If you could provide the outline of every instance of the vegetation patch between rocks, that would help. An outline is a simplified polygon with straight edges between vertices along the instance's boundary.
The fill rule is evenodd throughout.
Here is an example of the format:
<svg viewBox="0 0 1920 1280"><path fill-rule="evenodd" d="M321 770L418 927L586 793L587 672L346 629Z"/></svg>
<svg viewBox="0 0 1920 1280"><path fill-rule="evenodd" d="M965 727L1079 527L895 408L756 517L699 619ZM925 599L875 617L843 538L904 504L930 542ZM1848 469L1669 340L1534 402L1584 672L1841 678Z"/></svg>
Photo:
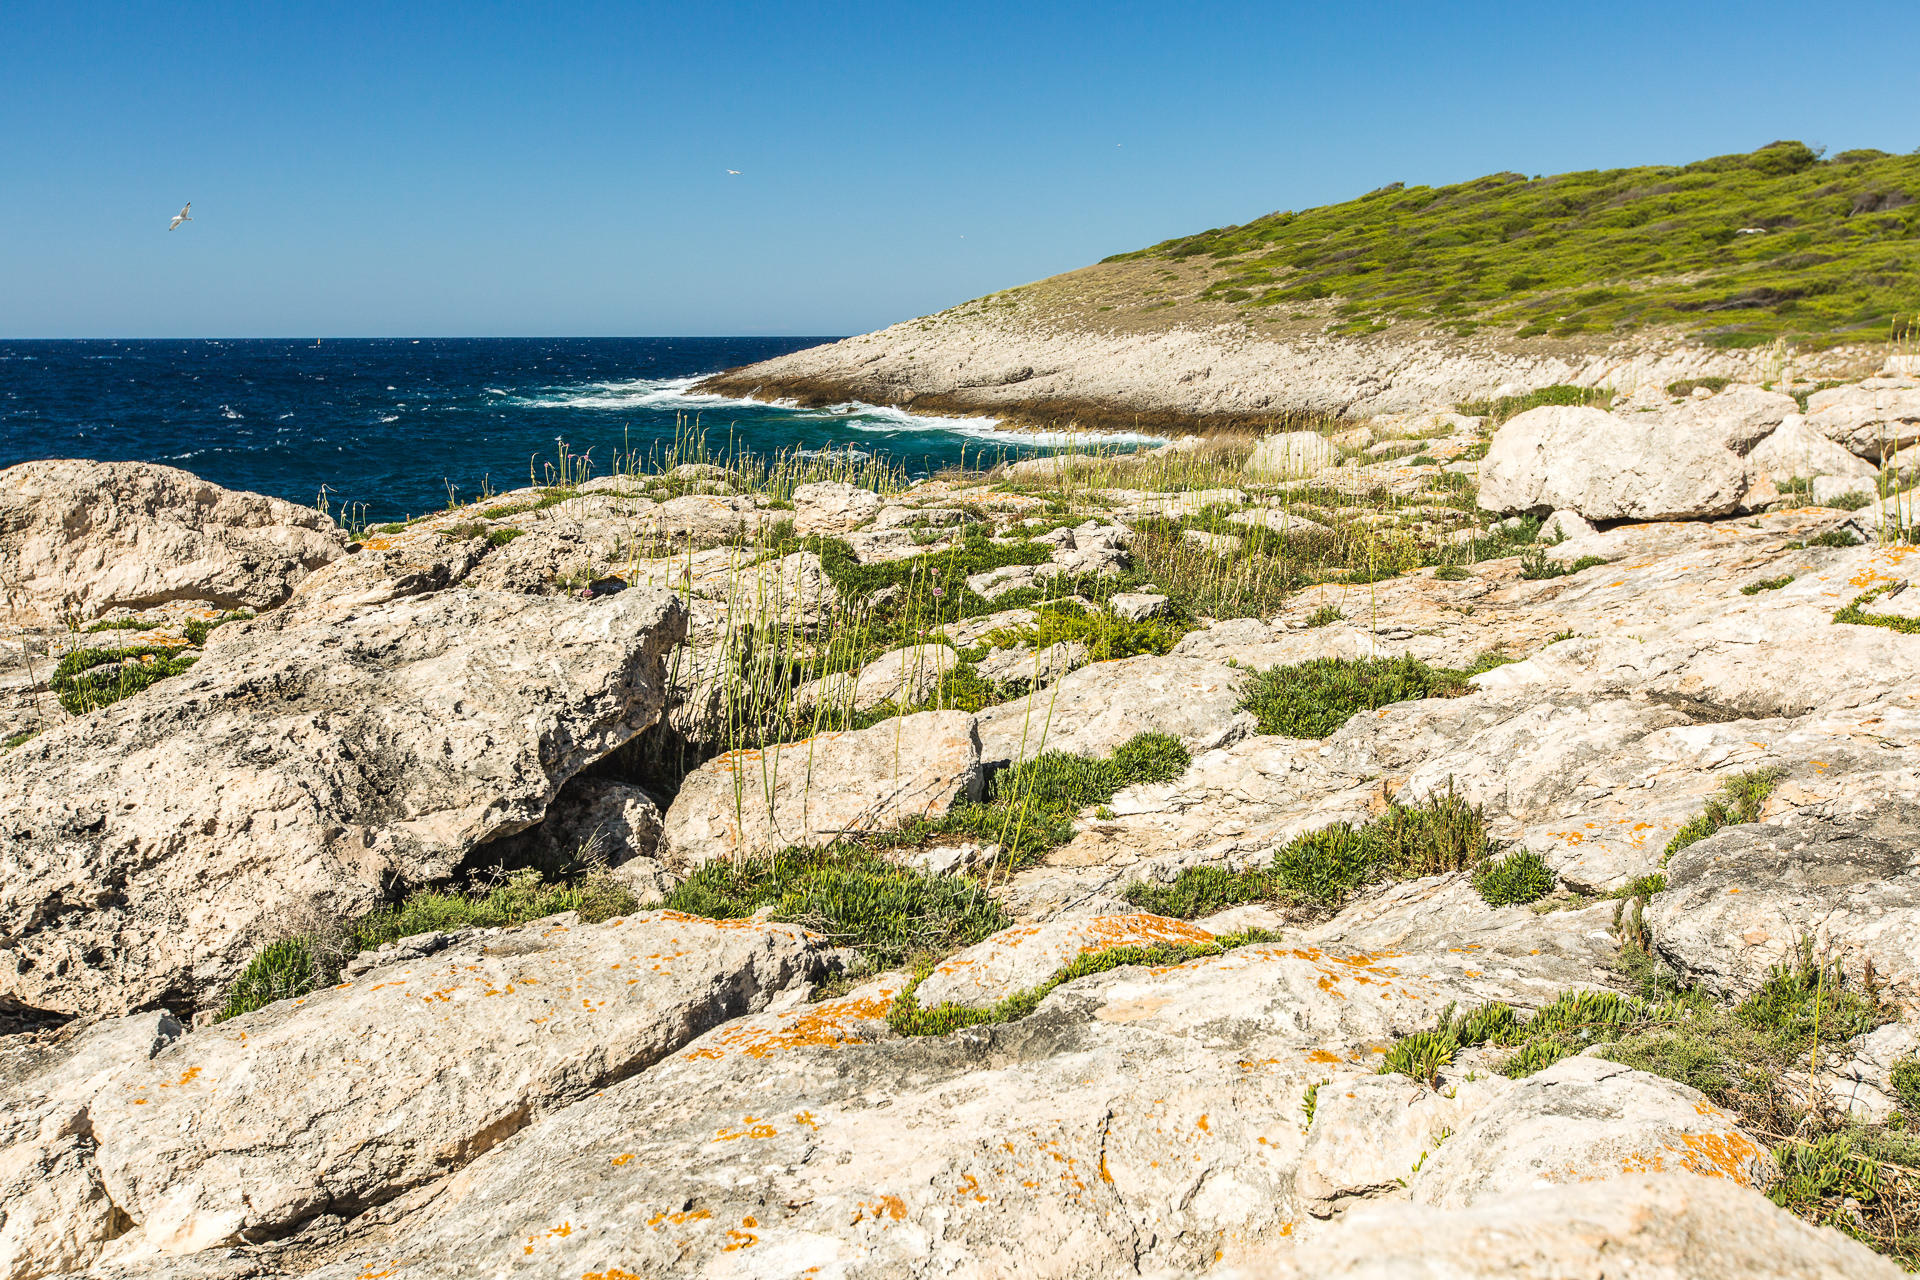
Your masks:
<svg viewBox="0 0 1920 1280"><path fill-rule="evenodd" d="M182 653L176 648L145 646L129 648L107 649L83 648L68 652L57 665L48 685L64 709L74 715L82 715L130 697L160 680L189 670L199 655ZM111 671L101 672L99 668L111 666Z"/></svg>
<svg viewBox="0 0 1920 1280"><path fill-rule="evenodd" d="M1072 980L1129 965L1168 967L1220 954L1248 945L1280 941L1280 934L1257 929L1216 936L1211 942L1191 944L1155 944L1148 946L1122 946L1084 952L1036 986L1014 993L990 1007L976 1008L946 1002L924 1010L914 996L920 984L934 970L930 963L920 967L889 1008L888 1025L898 1034L910 1036L942 1035L971 1026L1016 1021L1031 1014L1052 990Z"/></svg>
<svg viewBox="0 0 1920 1280"><path fill-rule="evenodd" d="M1888 614L1874 614L1866 611L1865 606L1892 592L1894 583L1865 592L1856 597L1833 615L1833 623L1838 624L1865 625L1884 627L1905 634L1920 634L1920 619Z"/></svg>
<svg viewBox="0 0 1920 1280"><path fill-rule="evenodd" d="M1324 658L1260 671L1251 682L1240 706L1256 715L1259 733L1298 738L1324 738L1338 729L1355 714L1404 701L1434 697L1457 697L1473 691L1467 680L1481 668L1465 671L1433 667L1409 656L1369 659Z"/></svg>
<svg viewBox="0 0 1920 1280"><path fill-rule="evenodd" d="M1786 770L1778 767L1767 767L1742 773L1724 782L1721 795L1709 799L1701 814L1682 826L1669 841L1663 856L1663 860L1692 844L1707 838L1727 826L1759 821L1764 802L1786 775Z"/></svg>

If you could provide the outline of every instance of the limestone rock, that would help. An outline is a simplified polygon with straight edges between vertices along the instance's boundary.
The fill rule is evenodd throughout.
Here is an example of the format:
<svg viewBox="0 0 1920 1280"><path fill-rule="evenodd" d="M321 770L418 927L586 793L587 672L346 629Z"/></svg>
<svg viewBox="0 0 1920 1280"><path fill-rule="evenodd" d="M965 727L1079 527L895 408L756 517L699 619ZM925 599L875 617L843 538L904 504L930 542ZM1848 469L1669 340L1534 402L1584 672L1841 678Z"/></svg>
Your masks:
<svg viewBox="0 0 1920 1280"><path fill-rule="evenodd" d="M1710 435L1734 453L1745 456L1788 418L1798 413L1798 405L1792 396L1750 385L1736 383L1711 396L1691 400L1658 415L1661 420L1684 433Z"/></svg>
<svg viewBox="0 0 1920 1280"><path fill-rule="evenodd" d="M720 1022L764 1009L776 993L824 969L818 940L796 927L648 912L598 925L535 924L488 933L424 961L380 968L351 983L266 1007L177 1042L94 1096L89 1108L103 1183L140 1230L145 1249L176 1254L276 1234L319 1212L353 1212L459 1168L531 1123L661 1059Z"/></svg>
<svg viewBox="0 0 1920 1280"><path fill-rule="evenodd" d="M883 499L873 490L840 482L821 481L797 486L792 493L794 526L797 533L838 535L846 533L876 516L884 504Z"/></svg>
<svg viewBox="0 0 1920 1280"><path fill-rule="evenodd" d="M985 709L978 716L982 759L994 763L1026 759L1049 749L1097 757L1142 732L1165 732L1181 738L1191 750L1218 746L1246 735L1253 717L1236 709L1249 672L1200 658L1171 655L1163 657L1144 656L1090 665L1068 675L1044 691Z"/></svg>
<svg viewBox="0 0 1920 1280"><path fill-rule="evenodd" d="M1275 1252L1266 1259L1223 1274L1227 1280L1425 1280L1451 1277L1497 1280L1766 1280L1894 1280L1903 1274L1893 1263L1831 1228L1815 1227L1779 1208L1759 1192L1719 1179L1637 1173L1599 1182L1523 1190L1465 1211L1451 1211L1398 1203L1358 1207L1338 1226L1294 1251Z"/></svg>
<svg viewBox="0 0 1920 1280"><path fill-rule="evenodd" d="M599 601L571 601L456 590L396 600L333 620L273 631L260 622L228 624L235 633L187 673L39 736L0 759L0 936L9 955L0 969L0 1002L66 1012L113 1012L162 1004L189 1011L232 976L256 946L303 923L369 908L393 878L414 884L446 877L474 846L537 822L563 782L656 721L664 699L664 654L685 632L681 604L660 592L630 591Z"/></svg>
<svg viewBox="0 0 1920 1280"><path fill-rule="evenodd" d="M1481 467L1480 506L1501 513L1570 509L1590 520L1639 520L1694 519L1734 512L1747 491L1745 462L1725 446L1725 433L1714 423L1666 423L1630 421L1594 408L1551 406L1525 411L1498 428Z"/></svg>
<svg viewBox="0 0 1920 1280"><path fill-rule="evenodd" d="M1060 641L1037 653L1031 645L1021 644L997 649L975 665L978 674L991 684L1010 690L1045 687L1069 672L1085 665L1089 652L1087 646L1079 641Z"/></svg>
<svg viewBox="0 0 1920 1280"><path fill-rule="evenodd" d="M1876 468L1811 427L1803 416L1793 412L1747 456L1750 468L1766 473L1778 484L1792 479L1828 477L1869 482L1878 474Z"/></svg>
<svg viewBox="0 0 1920 1280"><path fill-rule="evenodd" d="M1475 1114L1429 1158L1408 1183L1415 1203L1443 1208L1468 1208L1497 1202L1544 1182L1586 1182L1640 1172L1688 1172L1750 1186L1765 1184L1772 1174L1768 1149L1741 1131L1733 1118L1707 1102L1699 1090L1597 1058L1581 1057L1566 1058L1531 1076Z"/></svg>
<svg viewBox="0 0 1920 1280"><path fill-rule="evenodd" d="M606 778L574 777L561 788L538 825L483 846L476 852L479 861L538 866L557 870L575 864L597 863L616 868L636 858L650 859L655 853L664 816L655 798L638 786Z"/></svg>
<svg viewBox="0 0 1920 1280"><path fill-rule="evenodd" d="M1226 518L1230 523L1262 527L1284 536L1302 537L1312 535L1327 535L1333 533L1329 527L1293 513L1285 507L1263 507L1231 514Z"/></svg>
<svg viewBox="0 0 1920 1280"><path fill-rule="evenodd" d="M1168 601L1168 597L1153 593L1142 592L1138 593L1117 593L1109 598L1108 605L1115 615L1129 621L1140 622L1164 612Z"/></svg>
<svg viewBox="0 0 1920 1280"><path fill-rule="evenodd" d="M1566 540L1591 536L1598 532L1594 526L1576 512L1568 510L1552 512L1541 524L1541 536Z"/></svg>
<svg viewBox="0 0 1920 1280"><path fill-rule="evenodd" d="M114 608L143 609L174 600L202 601L215 608L265 610L281 604L304 576L345 554L346 536L317 511L263 495L221 488L179 469L143 463L49 460L23 463L0 471L0 579L16 589L18 618L52 626L71 614L87 622Z"/></svg>
<svg viewBox="0 0 1920 1280"><path fill-rule="evenodd" d="M661 856L675 867L694 867L711 860L829 843L847 834L895 827L914 817L939 817L963 799L978 800L982 784L979 740L969 713L933 711L892 718L862 731L823 734L801 742L727 753L690 773L668 811L661 840Z"/></svg>
<svg viewBox="0 0 1920 1280"><path fill-rule="evenodd" d="M1654 898L1646 914L1659 953L1690 979L1723 996L1742 997L1758 989L1773 964L1793 961L1803 935L1813 940L1818 952L1841 964L1855 981L1864 980L1867 962L1890 995L1907 1005L1920 1003L1920 835L1920 808L1909 799L1886 793L1860 798L1837 813L1779 826L1758 824L1731 827L1674 853L1668 868L1670 889Z"/></svg>
<svg viewBox="0 0 1920 1280"><path fill-rule="evenodd" d="M947 1003L982 1009L1038 984L1081 955L1121 947L1150 947L1161 944L1190 945L1212 942L1213 934L1188 922L1145 913L1014 926L941 961L915 991L915 998L923 1009Z"/></svg>
<svg viewBox="0 0 1920 1280"><path fill-rule="evenodd" d="M1397 1074L1335 1072L1315 1090L1315 1107L1294 1185L1309 1213L1325 1218L1341 1200L1379 1195L1402 1185L1475 1114L1516 1086L1501 1076L1450 1082L1444 1092Z"/></svg>
<svg viewBox="0 0 1920 1280"><path fill-rule="evenodd" d="M956 650L938 643L908 645L881 655L855 673L842 673L807 682L793 691L793 706L804 711L817 705L865 711L889 702L903 707L925 702L934 695L942 677L959 663Z"/></svg>
<svg viewBox="0 0 1920 1280"><path fill-rule="evenodd" d="M1252 476L1292 478L1311 475L1323 469L1338 465L1340 452L1322 436L1313 432L1286 432L1265 436L1259 440L1245 465L1247 472Z"/></svg>
<svg viewBox="0 0 1920 1280"><path fill-rule="evenodd" d="M1903 451L1920 442L1920 387L1905 379L1870 379L1863 383L1814 393L1808 401L1807 426L1853 454L1877 463L1886 461L1896 450Z"/></svg>

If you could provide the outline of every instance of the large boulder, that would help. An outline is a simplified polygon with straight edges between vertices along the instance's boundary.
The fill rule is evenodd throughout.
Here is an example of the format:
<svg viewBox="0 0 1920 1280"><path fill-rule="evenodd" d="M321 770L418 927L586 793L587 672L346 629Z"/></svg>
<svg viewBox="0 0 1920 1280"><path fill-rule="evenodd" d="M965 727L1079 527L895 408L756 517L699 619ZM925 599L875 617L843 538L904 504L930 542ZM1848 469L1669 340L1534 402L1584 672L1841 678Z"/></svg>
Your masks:
<svg viewBox="0 0 1920 1280"><path fill-rule="evenodd" d="M1481 467L1480 507L1506 514L1570 509L1589 520L1651 520L1692 519L1730 514L1739 507L1749 488L1746 461L1727 446L1728 429L1718 422L1635 421L1589 407L1550 406L1522 412L1497 430Z"/></svg>
<svg viewBox="0 0 1920 1280"><path fill-rule="evenodd" d="M1391 1202L1356 1209L1334 1229L1311 1241L1228 1274L1232 1280L1614 1280L1898 1280L1901 1268L1831 1228L1814 1226L1773 1205L1762 1193L1727 1182L1679 1174L1637 1174L1599 1182L1528 1189L1461 1212Z"/></svg>
<svg viewBox="0 0 1920 1280"><path fill-rule="evenodd" d="M283 630L246 622L189 672L35 738L0 761L0 1003L69 1013L115 1012L164 1004L179 1013L202 1004L266 938L372 906L390 884L446 878L476 845L537 823L564 781L656 722L664 700L664 655L685 633L684 607L666 592L630 591L602 600L577 601L453 589Z"/></svg>
<svg viewBox="0 0 1920 1280"><path fill-rule="evenodd" d="M1691 399L1658 415L1662 421L1689 434L1698 433L1709 435L1734 452L1743 456L1775 430L1788 416L1798 414L1798 403L1789 395L1749 385L1735 384L1714 395Z"/></svg>
<svg viewBox="0 0 1920 1280"><path fill-rule="evenodd" d="M20 620L55 624L71 616L87 622L113 608L143 609L175 600L198 601L219 609L269 609L281 603L306 574L346 554L347 536L318 511L264 495L224 489L180 469L141 463L51 460L23 463L0 472L0 578L13 592Z"/></svg>
<svg viewBox="0 0 1920 1280"><path fill-rule="evenodd" d="M1207 659L1175 655L1145 656L1093 664L1067 675L1046 689L984 710L978 715L982 757L989 765L1027 759L1048 750L1098 757L1142 732L1164 732L1180 738L1193 751L1233 742L1249 733L1255 718L1237 707L1250 672Z"/></svg>
<svg viewBox="0 0 1920 1280"><path fill-rule="evenodd" d="M962 800L978 800L983 782L979 742L971 714L955 711L930 711L888 719L865 730L821 734L805 741L727 753L690 772L668 811L661 839L661 856L676 868L694 867L717 858L762 854L793 846L821 846L848 835L897 827L914 818L941 816Z"/></svg>

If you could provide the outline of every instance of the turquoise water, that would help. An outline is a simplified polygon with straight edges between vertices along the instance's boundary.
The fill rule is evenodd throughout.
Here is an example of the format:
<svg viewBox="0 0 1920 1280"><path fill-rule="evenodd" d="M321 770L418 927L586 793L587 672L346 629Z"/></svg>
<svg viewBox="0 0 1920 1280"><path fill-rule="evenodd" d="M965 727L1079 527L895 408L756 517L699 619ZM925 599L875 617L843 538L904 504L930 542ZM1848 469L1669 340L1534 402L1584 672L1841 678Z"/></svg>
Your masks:
<svg viewBox="0 0 1920 1280"><path fill-rule="evenodd" d="M697 425L711 448L766 456L781 450L879 458L919 475L954 463L1051 451L1068 441L1002 430L989 419L925 417L859 403L814 410L689 393L694 382L714 372L833 340L822 338L720 338L0 341L0 466L51 456L148 461L184 468L224 486L259 491L311 505L325 485L332 507L364 502L366 519L389 520L446 506L450 490L464 498L541 479L560 444L604 474L627 452L644 457L668 448L677 433ZM1129 446L1149 437L1100 437L1104 445Z"/></svg>

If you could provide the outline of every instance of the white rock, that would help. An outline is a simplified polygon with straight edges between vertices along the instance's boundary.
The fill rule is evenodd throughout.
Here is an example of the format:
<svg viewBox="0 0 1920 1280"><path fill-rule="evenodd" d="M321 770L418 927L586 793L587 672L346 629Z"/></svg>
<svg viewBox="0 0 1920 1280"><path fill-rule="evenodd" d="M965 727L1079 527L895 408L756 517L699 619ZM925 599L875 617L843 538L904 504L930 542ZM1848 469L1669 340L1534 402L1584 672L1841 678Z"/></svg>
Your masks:
<svg viewBox="0 0 1920 1280"><path fill-rule="evenodd" d="M1109 607L1115 615L1129 621L1139 622L1163 613L1168 602L1168 596L1151 593L1117 593L1108 600Z"/></svg>
<svg viewBox="0 0 1920 1280"><path fill-rule="evenodd" d="M1541 537L1568 540L1594 535L1597 531L1594 526L1576 512L1568 510L1554 511L1541 525Z"/></svg>
<svg viewBox="0 0 1920 1280"><path fill-rule="evenodd" d="M1117 948L1204 944L1214 940L1211 933L1188 922L1144 913L1014 926L942 960L914 992L922 1009L946 1003L982 1009L1047 980L1059 969L1084 954Z"/></svg>
<svg viewBox="0 0 1920 1280"><path fill-rule="evenodd" d="M1908 384L1885 387L1862 384L1815 393L1809 400L1807 426L1852 453L1875 462L1885 462L1897 451L1903 451L1920 441L1920 389Z"/></svg>
<svg viewBox="0 0 1920 1280"><path fill-rule="evenodd" d="M797 846L818 846L852 833L894 828L915 817L938 817L963 800L978 800L982 784L980 748L971 714L953 711L933 711L892 718L862 731L823 734L801 742L727 753L689 773L667 813L660 846L662 858L675 868L694 867L718 857L739 857Z"/></svg>
<svg viewBox="0 0 1920 1280"><path fill-rule="evenodd" d="M1849 481L1866 481L1869 488L1877 469L1808 426L1805 417L1793 412L1747 456L1750 468L1768 475L1778 484L1796 478L1831 478Z"/></svg>
<svg viewBox="0 0 1920 1280"><path fill-rule="evenodd" d="M875 491L846 483L821 481L796 486L792 495L794 507L793 519L796 532L803 534L844 534L877 515L885 502Z"/></svg>
<svg viewBox="0 0 1920 1280"><path fill-rule="evenodd" d="M1398 1074L1354 1074L1345 1071L1333 1074L1316 1090L1314 1114L1294 1184L1309 1213L1325 1217L1341 1199L1377 1195L1405 1185L1437 1150L1477 1112L1517 1086L1499 1075L1471 1081L1451 1079L1443 1091Z"/></svg>
<svg viewBox="0 0 1920 1280"><path fill-rule="evenodd" d="M1728 514L1737 509L1748 490L1745 461L1724 446L1724 432L1711 423L1674 425L1626 420L1597 409L1582 407L1541 407L1518 415L1499 428L1481 468L1480 506L1499 513L1570 509L1591 520L1644 520L1689 519Z"/></svg>
<svg viewBox="0 0 1920 1280"><path fill-rule="evenodd" d="M1146 656L1093 664L1066 676L1046 690L985 709L978 717L982 759L992 764L1028 758L1050 750L1090 756L1103 755L1141 732L1165 732L1181 738L1190 750L1220 746L1246 735L1254 717L1238 710L1239 693L1251 673L1202 658L1170 655L1164 657Z"/></svg>
<svg viewBox="0 0 1920 1280"><path fill-rule="evenodd" d="M23 463L0 471L0 579L16 592L14 619L55 625L72 613L87 622L114 608L144 609L173 600L201 601L215 608L265 610L281 604L305 575L345 555L346 536L317 511L264 495L224 489L179 469L142 463L50 460Z"/></svg>

